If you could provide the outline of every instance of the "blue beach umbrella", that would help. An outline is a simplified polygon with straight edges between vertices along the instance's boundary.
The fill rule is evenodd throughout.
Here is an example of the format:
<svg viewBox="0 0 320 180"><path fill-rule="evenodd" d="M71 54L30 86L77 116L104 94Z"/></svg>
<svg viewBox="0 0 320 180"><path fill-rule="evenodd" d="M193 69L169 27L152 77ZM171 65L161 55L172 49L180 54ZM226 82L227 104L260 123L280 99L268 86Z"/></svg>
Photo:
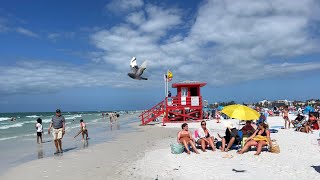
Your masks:
<svg viewBox="0 0 320 180"><path fill-rule="evenodd" d="M219 106L217 107L218 111L221 111L223 108L223 106Z"/></svg>

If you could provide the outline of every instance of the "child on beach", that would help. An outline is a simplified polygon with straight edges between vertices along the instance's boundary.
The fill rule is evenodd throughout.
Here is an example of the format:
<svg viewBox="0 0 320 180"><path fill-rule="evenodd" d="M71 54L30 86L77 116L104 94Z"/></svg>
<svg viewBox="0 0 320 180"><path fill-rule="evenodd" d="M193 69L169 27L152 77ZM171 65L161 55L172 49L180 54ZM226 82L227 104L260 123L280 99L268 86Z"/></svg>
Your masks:
<svg viewBox="0 0 320 180"><path fill-rule="evenodd" d="M83 119L81 119L80 122L80 130L76 136L73 138L76 138L81 132L82 134L82 140L84 140L84 135L86 135L86 140L88 140L88 131L86 127L86 125L83 121Z"/></svg>
<svg viewBox="0 0 320 180"><path fill-rule="evenodd" d="M43 119L39 118L37 120L37 124L36 122L35 127L37 130L37 142L38 144L43 143L42 138L43 128L42 124L42 120ZM40 143L39 141L40 138Z"/></svg>
<svg viewBox="0 0 320 180"><path fill-rule="evenodd" d="M291 124L290 120L288 116L289 112L288 111L288 107L287 107L282 111L283 113L283 118L285 122L285 129L287 129L287 121L288 123L288 127L290 130L290 124Z"/></svg>
<svg viewBox="0 0 320 180"><path fill-rule="evenodd" d="M217 110L216 113L215 117L217 122L215 123L220 123L221 116L219 112Z"/></svg>

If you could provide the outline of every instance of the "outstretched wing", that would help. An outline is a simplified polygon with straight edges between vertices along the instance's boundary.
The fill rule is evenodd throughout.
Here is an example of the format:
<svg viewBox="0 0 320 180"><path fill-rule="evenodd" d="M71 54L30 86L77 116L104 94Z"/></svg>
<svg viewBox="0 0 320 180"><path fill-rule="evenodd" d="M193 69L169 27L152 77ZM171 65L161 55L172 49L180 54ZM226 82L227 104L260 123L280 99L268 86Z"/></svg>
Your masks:
<svg viewBox="0 0 320 180"><path fill-rule="evenodd" d="M147 61L144 61L138 69L136 73L137 76L141 76L146 68L147 68Z"/></svg>

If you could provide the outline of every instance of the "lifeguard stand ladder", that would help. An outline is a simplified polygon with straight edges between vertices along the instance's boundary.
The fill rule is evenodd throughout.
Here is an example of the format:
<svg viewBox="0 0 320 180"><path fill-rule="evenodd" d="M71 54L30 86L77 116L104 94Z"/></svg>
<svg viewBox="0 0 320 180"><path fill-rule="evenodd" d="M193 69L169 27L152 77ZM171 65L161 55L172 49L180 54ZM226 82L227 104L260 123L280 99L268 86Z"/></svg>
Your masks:
<svg viewBox="0 0 320 180"><path fill-rule="evenodd" d="M181 82L172 84L172 88L177 88L177 95L173 97L167 97L162 101L150 109L144 112L140 115L143 126L159 117L160 115L164 115L162 121L163 125L166 123L192 121L198 121L203 119L203 109L201 92L200 91L201 87L205 86L206 84L205 82L191 81L185 81Z"/></svg>

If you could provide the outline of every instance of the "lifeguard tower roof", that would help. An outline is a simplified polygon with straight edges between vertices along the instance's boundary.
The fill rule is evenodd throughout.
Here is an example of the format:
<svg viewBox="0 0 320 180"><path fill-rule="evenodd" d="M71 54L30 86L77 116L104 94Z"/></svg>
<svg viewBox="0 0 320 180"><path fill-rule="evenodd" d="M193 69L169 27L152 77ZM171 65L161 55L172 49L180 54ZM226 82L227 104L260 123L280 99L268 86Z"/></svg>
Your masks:
<svg viewBox="0 0 320 180"><path fill-rule="evenodd" d="M181 82L173 83L172 86L172 88L175 88L183 86L197 86L202 87L206 85L208 83L197 81L183 81Z"/></svg>

